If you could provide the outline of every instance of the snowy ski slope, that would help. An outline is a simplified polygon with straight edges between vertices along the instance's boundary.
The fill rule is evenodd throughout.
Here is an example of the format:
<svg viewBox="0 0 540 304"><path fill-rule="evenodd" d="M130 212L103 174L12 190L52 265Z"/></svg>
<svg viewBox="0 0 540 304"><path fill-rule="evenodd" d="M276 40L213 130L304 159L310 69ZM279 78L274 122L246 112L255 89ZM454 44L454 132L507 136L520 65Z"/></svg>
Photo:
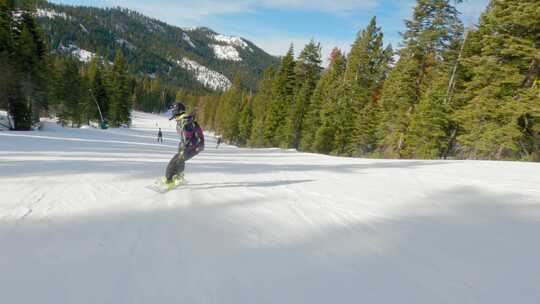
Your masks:
<svg viewBox="0 0 540 304"><path fill-rule="evenodd" d="M349 159L271 149L252 150L225 146L215 149L215 141L209 135L207 150L187 165L188 186L166 194L158 194L144 188L160 175L176 148L174 128L165 117L135 112L134 128L105 130L60 128L47 122L42 132L0 132L0 303L371 303L540 303L540 164L529 163L467 161L415 161ZM165 144L155 143L156 123L165 130Z"/></svg>

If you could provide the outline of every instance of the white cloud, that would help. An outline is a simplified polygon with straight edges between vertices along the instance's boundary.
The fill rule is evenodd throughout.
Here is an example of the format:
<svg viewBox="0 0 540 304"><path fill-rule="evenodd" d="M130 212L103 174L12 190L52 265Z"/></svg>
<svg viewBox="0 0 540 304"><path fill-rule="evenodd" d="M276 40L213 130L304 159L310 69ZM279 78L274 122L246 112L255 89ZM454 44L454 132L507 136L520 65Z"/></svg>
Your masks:
<svg viewBox="0 0 540 304"><path fill-rule="evenodd" d="M131 8L153 16L155 16L170 22L175 20L204 21L204 17L236 13L243 13L267 8L274 9L297 9L313 11L318 11L330 13L346 13L361 9L371 9L377 6L379 0L343 0L339 1L319 0L232 0L225 1L221 0L160 0L151 2L140 0L104 0L110 6L118 6Z"/></svg>
<svg viewBox="0 0 540 304"><path fill-rule="evenodd" d="M107 4L111 6L119 6L129 8L160 19L172 23L178 24L177 20L189 24L193 22L203 22L205 17L222 14L227 14L247 12L251 10L248 0L219 1L213 0L181 1L163 0L151 2L139 0L106 0Z"/></svg>
<svg viewBox="0 0 540 304"><path fill-rule="evenodd" d="M260 1L252 1L257 6L262 7L275 8L300 9L316 11L339 13L348 12L360 9L368 9L373 8L381 1L373 0L341 0L339 1L319 0L262 0Z"/></svg>
<svg viewBox="0 0 540 304"><path fill-rule="evenodd" d="M295 55L298 55L304 47L312 38L317 42L321 44L323 65L327 65L330 54L334 47L337 47L344 52L348 52L354 39L352 36L350 40L341 40L323 36L319 37L307 37L291 35L284 33L275 32L273 33L268 33L264 36L256 35L252 36L248 35L245 37L270 54L278 56L284 56L292 43L295 51Z"/></svg>

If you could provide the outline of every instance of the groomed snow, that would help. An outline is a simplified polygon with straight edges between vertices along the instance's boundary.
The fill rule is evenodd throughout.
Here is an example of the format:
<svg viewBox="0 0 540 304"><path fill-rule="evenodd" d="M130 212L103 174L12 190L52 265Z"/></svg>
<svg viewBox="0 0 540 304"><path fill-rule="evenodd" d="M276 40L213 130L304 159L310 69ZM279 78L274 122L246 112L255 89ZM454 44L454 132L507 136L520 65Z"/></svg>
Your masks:
<svg viewBox="0 0 540 304"><path fill-rule="evenodd" d="M63 129L47 122L42 132L0 132L0 298L2 303L321 303L466 303L537 304L540 297L540 241L540 163L466 161L376 160L341 158L273 149L240 149L225 145L216 150L214 137L207 134L207 149L188 163L186 175L190 185L166 194L158 194L144 188L162 174L169 159L177 151L173 124L166 117L135 112L132 129ZM158 126L165 131L165 143L154 142Z"/></svg>
<svg viewBox="0 0 540 304"><path fill-rule="evenodd" d="M219 90L224 91L231 87L232 85L231 81L227 77L200 64L195 61L186 58L182 58L182 60L177 60L176 63L181 67L185 69L194 73L195 79L208 88L215 90Z"/></svg>
<svg viewBox="0 0 540 304"><path fill-rule="evenodd" d="M213 49L216 58L224 60L238 61L242 61L242 58L241 58L239 53L234 46L228 45L222 45L210 44L212 45L208 45Z"/></svg>

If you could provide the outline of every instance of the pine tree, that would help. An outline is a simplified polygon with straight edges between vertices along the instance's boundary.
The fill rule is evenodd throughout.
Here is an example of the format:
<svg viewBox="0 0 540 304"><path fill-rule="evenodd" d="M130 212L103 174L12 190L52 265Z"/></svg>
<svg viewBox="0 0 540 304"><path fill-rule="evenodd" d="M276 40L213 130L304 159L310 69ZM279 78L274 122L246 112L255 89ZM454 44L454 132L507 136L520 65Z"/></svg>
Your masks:
<svg viewBox="0 0 540 304"><path fill-rule="evenodd" d="M230 89L226 91L218 98L217 102L215 120L215 128L217 132L218 135L223 135L225 127L225 117L226 119L225 113L227 112L227 108L228 102L225 100L229 97L228 96Z"/></svg>
<svg viewBox="0 0 540 304"><path fill-rule="evenodd" d="M264 136L264 123L266 118L268 107L272 99L272 85L274 78L274 69L270 66L264 73L256 94L253 99L252 106L253 110L253 121L251 133L248 143L250 146L257 147L261 147L265 145Z"/></svg>
<svg viewBox="0 0 540 304"><path fill-rule="evenodd" d="M125 63L122 52L118 49L116 53L114 64L112 68L110 81L111 85L111 104L109 112L109 120L113 126L117 127L124 124L130 124L131 122L132 97L129 86L129 82L126 63Z"/></svg>
<svg viewBox="0 0 540 304"><path fill-rule="evenodd" d="M354 146L353 155L358 156L365 156L369 155L375 151L378 140L378 129L380 118L380 114L381 110L377 100L369 101L359 112L356 121L356 122L352 140L352 145Z"/></svg>
<svg viewBox="0 0 540 304"><path fill-rule="evenodd" d="M380 83L385 77L389 69L393 52L391 46L384 48L383 43L383 34L381 28L377 26L376 18L373 17L366 29L361 32L358 36L352 47L347 59L347 67L344 76L344 83L350 84L350 94L356 99L355 103L361 107L371 101Z"/></svg>
<svg viewBox="0 0 540 304"><path fill-rule="evenodd" d="M519 107L514 109L515 113L518 118L518 125L521 132L520 145L522 153L522 159L532 161L540 161L540 81L535 80L532 87L524 92L522 101L519 105Z"/></svg>
<svg viewBox="0 0 540 304"><path fill-rule="evenodd" d="M0 55L8 57L12 55L14 45L13 39L13 35L12 30L13 22L12 14L14 10L14 6L13 1L7 0L0 0Z"/></svg>
<svg viewBox="0 0 540 304"><path fill-rule="evenodd" d="M270 103L264 125L264 141L270 146L278 146L286 142L287 138L286 119L293 101L295 83L295 69L294 50L292 45L282 61L279 69L276 73L272 87L272 102Z"/></svg>
<svg viewBox="0 0 540 304"><path fill-rule="evenodd" d="M31 96L34 90L34 86L32 69L37 64L35 55L36 51L35 45L29 28L23 22L21 26L21 30L16 40L16 60L17 68L19 71L18 85L20 94L17 101L13 106L15 110L12 115L15 122L15 129L20 130L28 130L32 127L31 104Z"/></svg>
<svg viewBox="0 0 540 304"><path fill-rule="evenodd" d="M216 126L215 121L217 106L219 102L218 96L214 95L203 96L201 103L202 103L203 113L199 118L199 122L205 129L212 130L216 130Z"/></svg>
<svg viewBox="0 0 540 304"><path fill-rule="evenodd" d="M458 120L465 131L459 138L460 152L465 157L470 158L499 159L516 155L519 150L518 141L520 134L518 127L514 120L511 106L513 102L514 94L521 84L523 80L516 68L508 65L502 66L494 58L479 58L480 62L475 70L475 79L467 84L467 88L475 92L470 103L457 113Z"/></svg>
<svg viewBox="0 0 540 304"><path fill-rule="evenodd" d="M32 123L36 123L39 122L39 115L41 111L47 108L47 92L48 88L47 75L49 73L48 64L48 47L45 42L41 29L33 15L31 13L33 5L28 5L29 9L22 15L23 31L28 30L32 43L20 46L23 47L32 48L31 56L25 58L21 58L21 62L31 62L32 64L23 69L23 73L29 75L30 86L25 89L27 89L26 98L29 102L28 105L32 114Z"/></svg>
<svg viewBox="0 0 540 304"><path fill-rule="evenodd" d="M90 98L90 104L89 111L88 115L90 119L98 120L103 123L103 121L108 115L109 103L110 103L106 81L104 77L104 67L100 59L96 58L90 63L88 78L89 76Z"/></svg>
<svg viewBox="0 0 540 304"><path fill-rule="evenodd" d="M12 37L12 33L11 27L13 22L12 17L12 13L14 9L14 5L13 5L12 1L4 0L0 0L0 41L3 43L0 43L0 53L8 52L12 51L13 44Z"/></svg>
<svg viewBox="0 0 540 304"><path fill-rule="evenodd" d="M450 109L445 102L449 78L445 69L440 69L440 74L435 76L431 85L422 96L418 104L415 112L411 118L409 130L406 138L407 146L403 153L404 156L413 158L432 159L441 158L448 147L450 119Z"/></svg>
<svg viewBox="0 0 540 304"><path fill-rule="evenodd" d="M311 150L317 152L327 154L335 150L336 126L339 122L336 120L338 108L338 103L341 94L343 74L346 67L346 59L339 50L334 49L331 62L328 70L324 77L326 81L321 81L321 86L317 88L314 97L312 111L309 120L309 126L317 126L314 136L313 146ZM315 116L314 110L318 107L320 97L321 99L321 107L318 120Z"/></svg>
<svg viewBox="0 0 540 304"><path fill-rule="evenodd" d="M17 80L18 76L16 67L13 63L14 49L14 44L12 32L12 26L13 22L12 17L12 12L14 8L12 1L4 0L0 0L0 107L8 110L11 116L13 113L13 106L15 102L14 100L17 96L18 87ZM12 124L8 127L13 128Z"/></svg>
<svg viewBox="0 0 540 304"><path fill-rule="evenodd" d="M321 46L312 39L305 47L300 54L295 67L295 79L296 83L295 94L287 119L287 139L284 145L290 148L298 148L301 140L301 136L304 125L304 119L309 109L311 97L318 81L320 77L321 51Z"/></svg>
<svg viewBox="0 0 540 304"><path fill-rule="evenodd" d="M414 105L417 99L416 80L418 76L417 62L403 52L395 68L390 72L388 80L385 83L381 95L381 120L377 137L379 138L378 149L383 156L388 157L400 157L404 144L404 136L408 127L409 117L412 113Z"/></svg>
<svg viewBox="0 0 540 304"><path fill-rule="evenodd" d="M47 70L47 49L38 26L31 13L23 9L18 19L11 18L15 8L14 1L3 1L0 5L2 12L0 18L0 34L3 44L0 48L0 62L7 78L4 84L7 88L3 93L3 103L7 104L8 111L13 120L13 128L17 130L29 130L33 124L39 122L39 112L47 107L47 98L46 78Z"/></svg>
<svg viewBox="0 0 540 304"><path fill-rule="evenodd" d="M241 83L242 82L240 74L236 74L232 87L226 92L222 96L218 110L219 120L219 130L225 140L234 143L238 143L239 139L239 128L240 116L244 94Z"/></svg>
<svg viewBox="0 0 540 304"><path fill-rule="evenodd" d="M465 60L472 68L472 77L465 85L463 96L468 104L455 114L462 127L462 132L458 139L459 156L468 158L537 160L540 138L538 130L540 101L538 97L537 85L540 77L540 58L539 54L540 36L540 2L532 0L519 1L511 0L491 1L487 12L483 16L478 30L480 38L478 52Z"/></svg>
<svg viewBox="0 0 540 304"><path fill-rule="evenodd" d="M252 102L253 98L249 95L245 95L243 99L242 111L241 111L239 119L238 134L238 144L242 146L246 144L251 136L252 129L253 123L253 106Z"/></svg>
<svg viewBox="0 0 540 304"><path fill-rule="evenodd" d="M383 156L392 157L403 157L407 144L406 140L409 130L411 118L422 95L430 85L436 72L434 69L438 64L447 55L448 51L455 49L456 42L461 39L463 28L458 12L449 0L417 0L417 4L414 10L412 20L406 21L407 31L403 34L404 46L400 52L400 58L385 84L381 96L382 113L381 117L379 149ZM458 3L462 1L454 1Z"/></svg>
<svg viewBox="0 0 540 304"><path fill-rule="evenodd" d="M77 59L72 57L68 57L60 62L59 66L60 66L59 76L54 86L54 97L58 105L58 115L60 122L64 125L69 124L76 127L80 126L83 120L83 105L86 97L88 95L84 87L83 77L81 76Z"/></svg>
<svg viewBox="0 0 540 304"><path fill-rule="evenodd" d="M374 142L363 142L363 140L374 140L371 134L363 134L367 132L373 133L373 129L363 129L376 123L372 121L375 117L366 116L366 110L372 111L374 99L382 82L386 76L391 62L392 50L390 46L384 48L382 31L377 25L375 16L373 17L366 29L361 32L353 45L347 60L347 66L344 74L342 94L338 104L339 108L336 119L337 125L334 153L349 155L358 154L360 147L374 146ZM370 120L359 122L360 118ZM370 109L363 110L368 104Z"/></svg>
<svg viewBox="0 0 540 304"><path fill-rule="evenodd" d="M330 95L330 88L336 86L342 78L344 58L340 50L336 48L334 48L331 53L329 60L329 66L323 73L315 88L310 101L310 105L306 114L303 127L300 145L300 149L304 151L314 151L314 143L316 134L321 125L321 115L322 109L328 100L328 96Z"/></svg>

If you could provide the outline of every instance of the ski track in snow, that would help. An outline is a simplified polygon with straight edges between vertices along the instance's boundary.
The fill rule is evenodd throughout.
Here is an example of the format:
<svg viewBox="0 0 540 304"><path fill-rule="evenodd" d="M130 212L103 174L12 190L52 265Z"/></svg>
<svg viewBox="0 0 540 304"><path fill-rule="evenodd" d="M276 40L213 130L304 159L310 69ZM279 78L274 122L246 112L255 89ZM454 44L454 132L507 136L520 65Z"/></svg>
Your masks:
<svg viewBox="0 0 540 304"><path fill-rule="evenodd" d="M158 194L144 188L162 174L177 145L174 126L166 117L135 112L133 128L103 130L61 128L49 122L41 132L0 132L0 302L5 303L459 303L537 303L540 298L540 243L538 239L540 224L540 163L469 161L374 160L341 158L276 149L240 149L225 145L216 150L214 137L207 135L207 149L188 163L186 173L189 184L167 194ZM155 143L157 126L163 128L165 144Z"/></svg>

